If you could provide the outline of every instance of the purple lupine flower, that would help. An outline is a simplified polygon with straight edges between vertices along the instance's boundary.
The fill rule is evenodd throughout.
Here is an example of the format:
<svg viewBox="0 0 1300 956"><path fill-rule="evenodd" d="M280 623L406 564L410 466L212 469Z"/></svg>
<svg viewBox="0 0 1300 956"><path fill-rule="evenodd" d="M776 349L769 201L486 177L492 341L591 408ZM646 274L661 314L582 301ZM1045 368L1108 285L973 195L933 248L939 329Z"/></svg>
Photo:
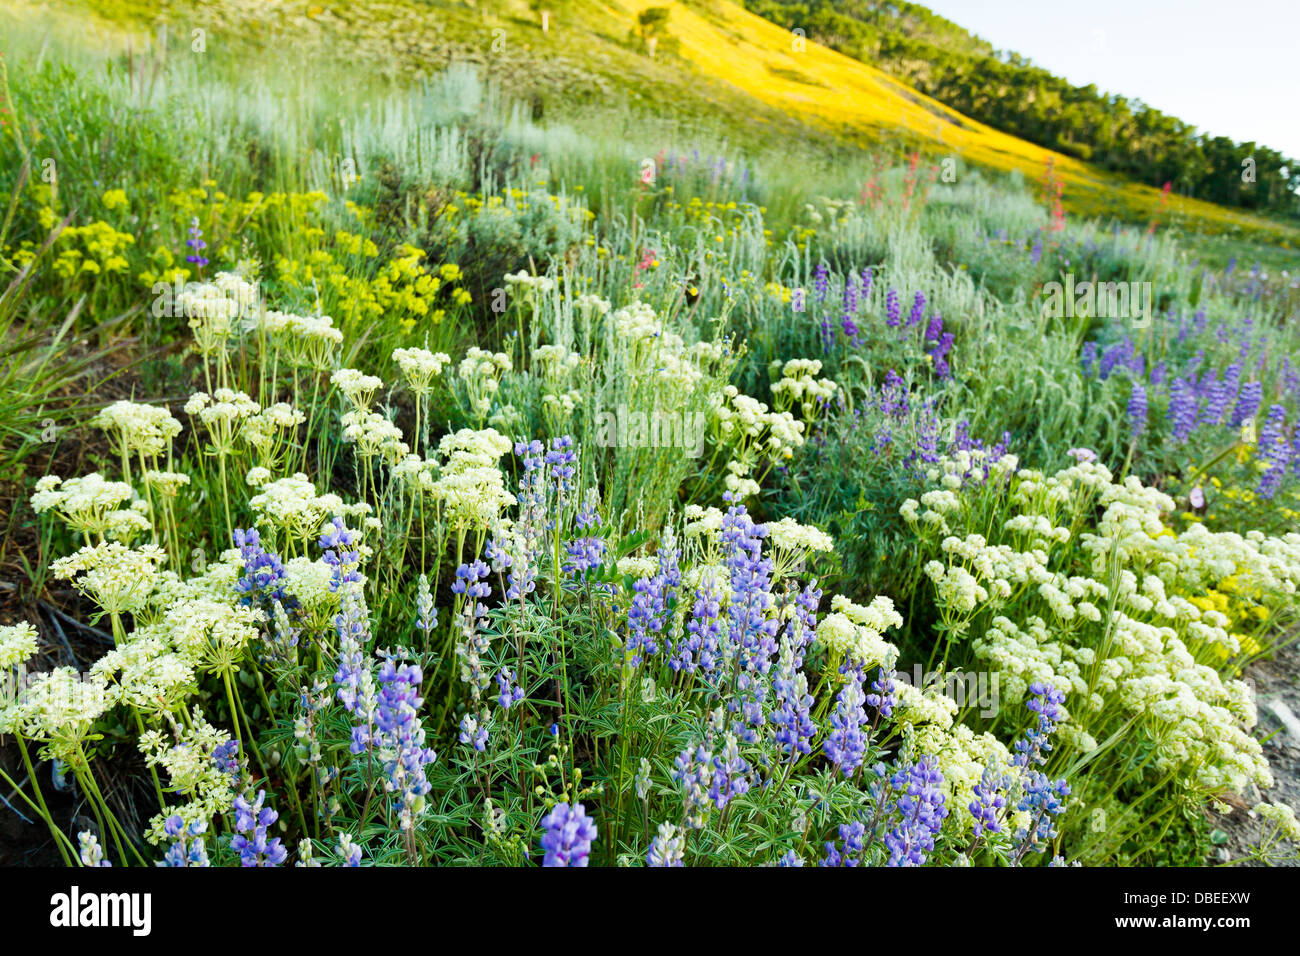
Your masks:
<svg viewBox="0 0 1300 956"><path fill-rule="evenodd" d="M714 770L713 753L702 742L695 746L684 749L675 760L671 777L682 787L684 820L685 826L694 829L702 828L705 824L711 805L710 793L713 783L712 779Z"/></svg>
<svg viewBox="0 0 1300 956"><path fill-rule="evenodd" d="M762 540L766 535L766 527L753 523L744 505L730 504L723 519L721 536L731 583L731 602L728 608L730 647L728 652L739 656L734 692L727 704L730 711L741 711L750 726L759 726L764 722L763 705L768 690L761 678L768 673L777 646L775 638L780 626L775 617L767 613L773 602L771 591L773 563L762 555ZM723 498L731 501L729 492Z"/></svg>
<svg viewBox="0 0 1300 956"><path fill-rule="evenodd" d="M1127 412L1130 422L1131 437L1135 440L1145 432L1147 426L1148 406L1145 386L1139 381L1134 380L1127 407Z"/></svg>
<svg viewBox="0 0 1300 956"><path fill-rule="evenodd" d="M863 729L867 722L867 715L862 705L867 701L862 689L864 675L860 665L852 666L846 661L838 670L846 679L836 698L836 705L831 717L832 729L823 742L823 750L833 766L845 777L852 776L865 758L867 747L867 736Z"/></svg>
<svg viewBox="0 0 1300 956"><path fill-rule="evenodd" d="M868 266L862 270L862 286L861 295L864 300L868 297L872 288L874 278L872 268Z"/></svg>
<svg viewBox="0 0 1300 956"><path fill-rule="evenodd" d="M235 584L235 591L241 595L240 602L246 605L262 606L271 601L278 601L288 610L296 609L298 600L284 590L288 577L279 556L262 548L259 533L256 529L237 529L232 534L235 547L239 549L245 572Z"/></svg>
<svg viewBox="0 0 1300 956"><path fill-rule="evenodd" d="M1258 381L1252 381L1243 385L1229 421L1229 425L1234 428L1240 427L1246 420L1255 416L1258 411L1262 399L1263 389L1262 384Z"/></svg>
<svg viewBox="0 0 1300 956"><path fill-rule="evenodd" d="M974 798L967 807L973 818L973 830L976 837L981 836L984 832L1001 833L1002 829L999 812L1006 806L1006 798L1003 792L1008 785L1008 778L995 772L993 766L987 766L982 774L981 781L973 786L972 791Z"/></svg>
<svg viewBox="0 0 1300 956"><path fill-rule="evenodd" d="M1058 835L1054 825L1054 818L1064 811L1063 799L1072 791L1064 779L1053 781L1040 771L1031 769L1024 774L1023 794L1017 806L1019 810L1030 814L1032 822L1030 827L1020 830L1016 835L1022 846L1022 850L1042 844L1041 849L1046 849L1046 843Z"/></svg>
<svg viewBox="0 0 1300 956"><path fill-rule="evenodd" d="M1098 355L1098 342L1091 340L1083 344L1080 356L1083 374L1087 377L1092 375L1092 366L1097 361Z"/></svg>
<svg viewBox="0 0 1300 956"><path fill-rule="evenodd" d="M1266 500L1271 500L1280 488L1290 464L1292 450L1285 434L1286 409L1281 404L1273 404L1270 409L1265 423L1259 434L1258 454L1261 461L1267 463L1267 468L1260 480L1257 493Z"/></svg>
<svg viewBox="0 0 1300 956"><path fill-rule="evenodd" d="M697 590L695 602L685 628L685 633L673 651L669 664L672 670L692 672L698 667L706 673L712 673L717 667L720 650L719 646L721 603L711 580L705 580Z"/></svg>
<svg viewBox="0 0 1300 956"><path fill-rule="evenodd" d="M843 310L846 316L855 313L858 307L858 283L857 276L851 272L845 276L845 284L843 296Z"/></svg>
<svg viewBox="0 0 1300 956"><path fill-rule="evenodd" d="M893 369L889 369L886 374L885 380L880 388L877 403L878 410L885 416L901 419L909 410L907 398L907 386L904 381Z"/></svg>
<svg viewBox="0 0 1300 956"><path fill-rule="evenodd" d="M190 248L191 253L185 257L185 261L194 265L200 270L209 264L209 260L202 255L202 251L208 247L203 238L203 234L197 217L193 217L188 232L190 237L185 244Z"/></svg>
<svg viewBox="0 0 1300 956"><path fill-rule="evenodd" d="M340 611L335 618L335 627L339 638L338 653L338 665L334 677L338 698L354 719L351 748L353 755L365 752L370 745L374 713L377 703L372 674L364 650L371 637L367 610L359 588L353 585L346 587L341 599Z"/></svg>
<svg viewBox="0 0 1300 956"><path fill-rule="evenodd" d="M576 578L580 577L588 571L603 565L607 551L606 541L598 534L590 534L569 540L564 546L569 560L564 563L562 570ZM575 520L576 527L580 530L599 530L602 526L602 520L597 510L597 494L592 489L577 514Z"/></svg>
<svg viewBox="0 0 1300 956"><path fill-rule="evenodd" d="M1043 250L1043 245L1041 237L1036 239L1031 252L1030 259L1031 263L1036 266L1040 262Z"/></svg>
<svg viewBox="0 0 1300 956"><path fill-rule="evenodd" d="M669 823L664 823L659 826L656 837L652 841L646 857L647 866L659 868L679 868L684 866L685 838L675 826Z"/></svg>
<svg viewBox="0 0 1300 956"><path fill-rule="evenodd" d="M1221 380L1212 369L1202 380L1199 390L1205 394L1204 408L1201 415L1201 421L1214 426L1222 424L1231 404L1238 395L1240 375L1240 365L1232 364L1226 370Z"/></svg>
<svg viewBox="0 0 1300 956"><path fill-rule="evenodd" d="M1170 390L1170 398L1168 410L1168 418L1172 426L1172 438L1178 444L1184 444L1192 434L1196 426L1199 403L1195 388L1183 378L1173 380Z"/></svg>
<svg viewBox="0 0 1300 956"><path fill-rule="evenodd" d="M838 829L840 839L843 843L843 849L834 841L825 842L826 855L818 865L825 867L858 867L861 862L861 856L865 847L865 825L860 820L851 823L841 824Z"/></svg>
<svg viewBox="0 0 1300 956"><path fill-rule="evenodd" d="M936 373L941 380L949 377L951 369L947 360L947 356L951 350L955 338L952 333L944 332L940 337L936 347L929 353Z"/></svg>
<svg viewBox="0 0 1300 956"><path fill-rule="evenodd" d="M815 272L813 285L815 300L820 304L825 302L829 292L829 268L824 260L818 264Z"/></svg>
<svg viewBox="0 0 1300 956"><path fill-rule="evenodd" d="M592 819L588 817L582 804L558 803L541 822L545 831L540 843L545 853L542 865L546 867L586 867L592 843L597 837L597 829Z"/></svg>
<svg viewBox="0 0 1300 956"><path fill-rule="evenodd" d="M1134 346L1131 340L1126 336L1122 341L1104 350L1099 365L1099 376L1102 380L1106 380L1117 366L1128 367L1133 358L1134 352Z"/></svg>
<svg viewBox="0 0 1300 956"><path fill-rule="evenodd" d="M323 552L323 560L332 567L330 590L336 593L346 585L358 584L363 580L358 568L360 563L360 550L354 547L360 536L359 532L347 529L341 516L335 516L326 531L322 533L319 539L319 545Z"/></svg>
<svg viewBox="0 0 1300 956"><path fill-rule="evenodd" d="M217 769L231 778L231 785L236 786L243 771L239 741L231 739L214 747L210 754L210 758Z"/></svg>
<svg viewBox="0 0 1300 956"><path fill-rule="evenodd" d="M1064 701L1065 694L1044 682L1033 682L1029 688L1032 698L1025 706L1038 717L1035 727L1030 727L1023 738L1016 742L1013 766L1020 768L1022 795L1016 807L1031 816L1031 826L1020 830L1014 835L1020 845L1016 855L1017 860L1031 848L1045 849L1046 843L1056 836L1053 819L1064 810L1063 798L1071 792L1064 778L1053 782L1034 766L1047 762L1044 754L1051 750L1050 736L1065 715L1061 705Z"/></svg>
<svg viewBox="0 0 1300 956"><path fill-rule="evenodd" d="M423 700L419 693L423 675L420 666L412 664L397 665L390 657L381 666L377 677L380 686L375 722L378 732L378 748L384 760L388 791L398 803L399 826L406 831L414 828L414 818L422 809L423 797L432 789L424 768L437 758L435 751L425 746L426 735L419 713Z"/></svg>
<svg viewBox="0 0 1300 956"><path fill-rule="evenodd" d="M659 650L657 635L663 626L665 606L662 575L656 575L639 578L633 585L634 596L627 615L628 637L626 648L631 655L629 665L634 668L640 665L644 656L655 656Z"/></svg>
<svg viewBox="0 0 1300 956"><path fill-rule="evenodd" d="M895 826L884 835L884 842L890 854L886 866L897 867L923 865L948 814L945 797L940 787L943 779L936 757L924 756L910 767L899 769L891 779L892 788L901 795L895 799L894 808L899 817Z"/></svg>
<svg viewBox="0 0 1300 956"><path fill-rule="evenodd" d="M917 291L914 296L914 299L908 319L907 324L909 328L918 324L922 321L927 301L923 292Z"/></svg>
<svg viewBox="0 0 1300 956"><path fill-rule="evenodd" d="M934 412L933 400L927 400L920 408L915 427L915 446L908 459L909 465L919 461L926 464L933 464L939 460L938 448L940 424L938 417Z"/></svg>
<svg viewBox="0 0 1300 956"><path fill-rule="evenodd" d="M892 668L887 672L883 667L878 669L878 678L871 683L872 692L866 695L864 699L866 704L878 710L881 716L885 718L891 717L896 703L896 683L897 671Z"/></svg>
<svg viewBox="0 0 1300 956"><path fill-rule="evenodd" d="M891 287L887 292L886 299L886 322L889 327L896 328L899 326L901 319L901 303L897 291Z"/></svg>
<svg viewBox="0 0 1300 956"><path fill-rule="evenodd" d="M203 837L208 825L206 820L195 820L187 826L179 815L171 815L164 821L164 832L173 842L158 865L165 867L210 867L210 862Z"/></svg>
<svg viewBox="0 0 1300 956"><path fill-rule="evenodd" d="M574 449L573 439L568 435L552 438L551 449L545 456L545 460L550 469L550 475L556 486L556 515L563 513L567 493L573 489L573 480L576 474L577 453Z"/></svg>
<svg viewBox="0 0 1300 956"><path fill-rule="evenodd" d="M458 738L461 743L471 746L475 751L480 753L485 750L489 739L489 721L485 718L481 720L477 715L468 712L462 718L459 724L460 732Z"/></svg>
<svg viewBox="0 0 1300 956"><path fill-rule="evenodd" d="M517 677L516 672L503 668L496 674L496 679L500 692L497 699L499 704L503 710L508 710L512 705L524 700L524 689L516 683Z"/></svg>
<svg viewBox="0 0 1300 956"><path fill-rule="evenodd" d="M1065 694L1046 682L1034 681L1028 688L1032 696L1025 706L1038 716L1036 723L1026 731L1024 738L1016 741L1014 763L1021 767L1045 763L1046 759L1043 755L1052 749L1050 738L1065 714L1060 705L1064 703Z"/></svg>
<svg viewBox="0 0 1300 956"><path fill-rule="evenodd" d="M267 838L268 829L278 820L278 813L269 807L264 807L265 791L261 790L251 804L244 795L236 796L233 807L236 818L236 835L231 838L230 847L239 854L242 867L271 867L281 865L288 855L279 838Z"/></svg>
<svg viewBox="0 0 1300 956"><path fill-rule="evenodd" d="M813 697L808 692L807 677L798 667L802 660L789 638L783 638L777 666L774 672L772 684L777 704L769 718L774 730L774 739L782 751L794 760L811 752L811 741L816 733L816 726L811 717L811 709L814 703Z"/></svg>
<svg viewBox="0 0 1300 956"><path fill-rule="evenodd" d="M710 778L708 794L710 799L719 810L724 809L734 797L742 795L748 791L750 786L749 777L751 769L749 763L739 754L739 741L734 734L729 733L724 735L723 749L712 757L713 771Z"/></svg>
<svg viewBox="0 0 1300 956"><path fill-rule="evenodd" d="M490 643L482 627L488 612L482 601L492 593L487 580L489 572L487 565L479 559L457 567L452 588L453 593L463 596L463 603L459 611L461 639L456 643L456 655L461 661L460 675L463 682L469 684L472 698L477 704L490 682L484 659Z"/></svg>

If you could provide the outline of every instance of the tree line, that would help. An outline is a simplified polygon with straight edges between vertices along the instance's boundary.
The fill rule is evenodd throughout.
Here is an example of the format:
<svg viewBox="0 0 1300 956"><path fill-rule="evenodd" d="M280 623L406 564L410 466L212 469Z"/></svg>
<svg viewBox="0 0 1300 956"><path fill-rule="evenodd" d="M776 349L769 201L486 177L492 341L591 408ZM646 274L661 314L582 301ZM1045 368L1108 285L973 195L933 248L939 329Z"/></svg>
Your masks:
<svg viewBox="0 0 1300 956"><path fill-rule="evenodd" d="M914 3L867 0L746 0L746 9L788 29L802 28L808 38L882 70L965 115L1040 145L1160 188L1167 182L1179 194L1262 212L1290 215L1300 214L1300 162L1259 144L1199 133L1195 127L1137 100L1097 90L1096 85L1075 86L1017 54L1001 52L957 25Z"/></svg>

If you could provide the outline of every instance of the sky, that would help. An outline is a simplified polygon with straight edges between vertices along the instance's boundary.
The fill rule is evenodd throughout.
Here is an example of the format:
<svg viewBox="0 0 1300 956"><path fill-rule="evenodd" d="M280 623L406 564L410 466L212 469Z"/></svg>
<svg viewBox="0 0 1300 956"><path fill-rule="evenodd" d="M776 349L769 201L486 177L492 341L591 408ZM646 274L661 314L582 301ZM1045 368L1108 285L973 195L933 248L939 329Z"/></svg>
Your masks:
<svg viewBox="0 0 1300 956"><path fill-rule="evenodd" d="M1100 91L1136 98L1203 131L1273 148L1291 158L1300 158L1300 0L1184 0L1177 2L1126 0L920 0L929 9L988 41L997 49L1014 51L1076 85L1095 84Z"/></svg>

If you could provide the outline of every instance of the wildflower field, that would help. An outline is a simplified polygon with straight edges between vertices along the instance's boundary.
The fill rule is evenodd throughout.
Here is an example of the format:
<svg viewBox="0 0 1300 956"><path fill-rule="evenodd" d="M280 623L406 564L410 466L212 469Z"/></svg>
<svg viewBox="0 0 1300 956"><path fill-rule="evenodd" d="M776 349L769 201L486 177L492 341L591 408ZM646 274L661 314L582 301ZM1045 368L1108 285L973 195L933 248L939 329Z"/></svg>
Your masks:
<svg viewBox="0 0 1300 956"><path fill-rule="evenodd" d="M1011 173L889 142L815 162L775 144L737 145L724 129L649 117L630 126L597 108L551 123L480 64L458 62L422 77L370 82L222 52L222 37L104 48L28 17L3 19L0 120L0 863L82 866L1125 866L1296 863L1300 784L1275 779L1251 674L1295 642L1300 608L1300 288L1295 267L1210 266L1156 211L1137 222L1088 218L1066 211L1071 184L1053 160Z"/></svg>

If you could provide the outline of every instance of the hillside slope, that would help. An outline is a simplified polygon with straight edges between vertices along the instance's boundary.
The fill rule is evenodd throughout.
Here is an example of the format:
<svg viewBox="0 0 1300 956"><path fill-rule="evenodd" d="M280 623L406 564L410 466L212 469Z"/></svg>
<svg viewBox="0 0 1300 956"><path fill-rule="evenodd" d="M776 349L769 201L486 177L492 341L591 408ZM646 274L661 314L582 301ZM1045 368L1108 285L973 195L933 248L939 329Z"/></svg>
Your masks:
<svg viewBox="0 0 1300 956"><path fill-rule="evenodd" d="M300 63L305 76L336 84L353 72L339 63L344 58L374 74L398 78L422 75L456 58L478 61L514 95L545 91L548 113L613 106L682 117L686 127L722 129L734 141L784 145L872 147L884 140L901 141L933 157L952 156L996 171L1018 170L1032 181L1040 178L1049 157L1064 180L1066 208L1080 214L1109 216L1142 223L1155 219L1202 233L1263 235L1288 248L1300 242L1300 232L1264 218L1142 186L965 117L875 68L789 32L727 0L662 3L669 12L653 57L638 36L638 17L648 0L554 1L545 5L516 0L388 0L360 3L311 3L304 0L213 0L192 6L139 0L57 0L18 5L44 18L72 14L82 35L99 33L115 44L131 33L138 44L154 43L163 23L184 43L193 28L209 30L212 44L253 44ZM537 8L549 8L546 31Z"/></svg>

